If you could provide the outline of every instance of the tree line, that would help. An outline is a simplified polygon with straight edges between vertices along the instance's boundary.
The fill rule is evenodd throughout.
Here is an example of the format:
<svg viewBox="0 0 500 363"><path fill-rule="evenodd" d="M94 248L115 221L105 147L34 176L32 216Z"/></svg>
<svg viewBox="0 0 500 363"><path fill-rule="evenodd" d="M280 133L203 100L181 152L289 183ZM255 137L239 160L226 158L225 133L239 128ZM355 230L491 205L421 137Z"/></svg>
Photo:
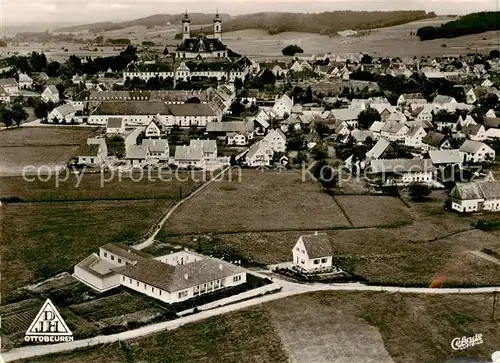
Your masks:
<svg viewBox="0 0 500 363"><path fill-rule="evenodd" d="M333 12L311 13L310 14L298 13L262 13L248 14L237 16L223 24L224 31L233 31L258 28L266 30L271 34L275 34L290 31L306 32L335 35L339 31L348 29L359 30L365 30L398 25L431 17L435 17L435 13L427 13L424 11L400 11L388 12L348 11L337 11Z"/></svg>
<svg viewBox="0 0 500 363"><path fill-rule="evenodd" d="M418 29L416 34L420 39L422 41L444 38L451 38L474 34L477 34L489 31L495 31L500 30L500 12L480 12L478 13L468 14L456 20L444 24L438 27L429 26L423 27Z"/></svg>

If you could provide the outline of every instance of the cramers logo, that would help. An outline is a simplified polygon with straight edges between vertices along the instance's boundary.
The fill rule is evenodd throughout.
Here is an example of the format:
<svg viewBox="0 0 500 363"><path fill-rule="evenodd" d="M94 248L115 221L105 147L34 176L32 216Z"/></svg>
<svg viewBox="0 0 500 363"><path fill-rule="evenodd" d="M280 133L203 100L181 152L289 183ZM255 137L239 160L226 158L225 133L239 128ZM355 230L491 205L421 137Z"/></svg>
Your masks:
<svg viewBox="0 0 500 363"><path fill-rule="evenodd" d="M476 345L483 344L482 334L475 334L475 335L471 337L467 337L455 338L452 340L451 345L452 349L457 350L464 350L468 348L472 347Z"/></svg>
<svg viewBox="0 0 500 363"><path fill-rule="evenodd" d="M48 298L39 312L25 334L25 342L45 343L66 342L73 341L73 335L70 330L53 304Z"/></svg>

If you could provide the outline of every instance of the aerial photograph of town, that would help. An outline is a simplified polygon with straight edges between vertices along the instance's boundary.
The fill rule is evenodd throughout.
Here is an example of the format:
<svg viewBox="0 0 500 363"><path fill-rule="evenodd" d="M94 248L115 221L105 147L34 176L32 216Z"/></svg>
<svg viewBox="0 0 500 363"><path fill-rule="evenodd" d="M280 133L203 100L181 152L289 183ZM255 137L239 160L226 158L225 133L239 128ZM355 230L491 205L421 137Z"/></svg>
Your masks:
<svg viewBox="0 0 500 363"><path fill-rule="evenodd" d="M203 1L101 0L0 0L0 363L276 363L500 363L500 3L496 0L362 0L342 1L266 0Z"/></svg>

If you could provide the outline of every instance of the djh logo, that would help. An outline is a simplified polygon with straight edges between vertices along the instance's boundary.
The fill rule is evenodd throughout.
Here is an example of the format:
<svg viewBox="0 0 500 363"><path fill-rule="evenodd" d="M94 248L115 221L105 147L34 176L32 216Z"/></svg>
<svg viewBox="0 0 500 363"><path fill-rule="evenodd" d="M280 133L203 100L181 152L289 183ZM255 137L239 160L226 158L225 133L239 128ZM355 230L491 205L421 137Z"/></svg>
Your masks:
<svg viewBox="0 0 500 363"><path fill-rule="evenodd" d="M53 342L68 342L73 341L73 335L63 319L51 301L47 299L25 334L25 341L28 342L46 343Z"/></svg>

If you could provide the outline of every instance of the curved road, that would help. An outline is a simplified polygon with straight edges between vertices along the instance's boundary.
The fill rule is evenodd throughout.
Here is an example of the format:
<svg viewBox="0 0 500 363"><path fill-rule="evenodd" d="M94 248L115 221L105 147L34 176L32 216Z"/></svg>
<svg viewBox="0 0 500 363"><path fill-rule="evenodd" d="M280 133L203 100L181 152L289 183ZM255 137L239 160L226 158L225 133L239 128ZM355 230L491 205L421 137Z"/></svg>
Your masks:
<svg viewBox="0 0 500 363"><path fill-rule="evenodd" d="M274 278L274 282L284 287L281 292L263 296L225 306L219 307L169 321L154 324L121 333L97 337L70 342L50 345L28 346L14 349L1 355L5 362L62 352L102 344L137 338L166 330L172 330L187 324L200 321L205 319L261 304L267 302L305 293L319 291L363 291L409 293L438 294L474 294L500 292L500 287L470 288L443 288L439 289L374 286L369 286L357 283L335 284L324 284L320 283L310 284L300 284ZM264 277L268 277L250 270L249 272Z"/></svg>

